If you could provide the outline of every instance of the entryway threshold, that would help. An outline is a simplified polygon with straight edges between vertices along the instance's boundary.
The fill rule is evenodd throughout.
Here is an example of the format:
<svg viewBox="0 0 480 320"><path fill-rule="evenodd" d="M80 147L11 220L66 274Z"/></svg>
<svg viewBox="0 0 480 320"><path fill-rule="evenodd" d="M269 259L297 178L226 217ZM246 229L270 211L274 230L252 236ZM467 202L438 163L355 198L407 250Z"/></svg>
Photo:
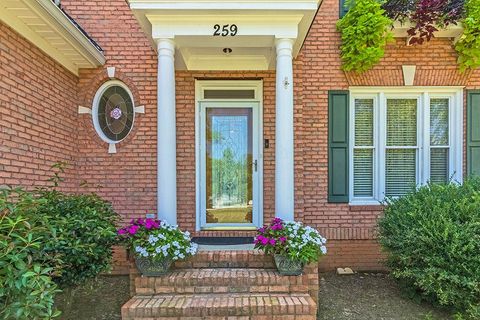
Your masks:
<svg viewBox="0 0 480 320"><path fill-rule="evenodd" d="M209 245L201 244L197 247L199 251L246 251L244 250L253 251L254 249L254 244L249 244L229 245Z"/></svg>

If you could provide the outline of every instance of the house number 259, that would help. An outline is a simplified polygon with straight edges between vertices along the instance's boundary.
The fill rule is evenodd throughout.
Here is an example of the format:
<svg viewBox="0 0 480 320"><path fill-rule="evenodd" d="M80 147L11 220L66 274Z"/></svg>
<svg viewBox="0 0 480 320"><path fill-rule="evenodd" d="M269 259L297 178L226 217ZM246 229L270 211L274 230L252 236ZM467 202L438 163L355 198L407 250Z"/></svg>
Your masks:
<svg viewBox="0 0 480 320"><path fill-rule="evenodd" d="M215 24L214 27L214 31L213 36L224 36L222 37L230 36L234 36L237 34L238 30L238 28L236 24L228 24L220 26L219 24Z"/></svg>

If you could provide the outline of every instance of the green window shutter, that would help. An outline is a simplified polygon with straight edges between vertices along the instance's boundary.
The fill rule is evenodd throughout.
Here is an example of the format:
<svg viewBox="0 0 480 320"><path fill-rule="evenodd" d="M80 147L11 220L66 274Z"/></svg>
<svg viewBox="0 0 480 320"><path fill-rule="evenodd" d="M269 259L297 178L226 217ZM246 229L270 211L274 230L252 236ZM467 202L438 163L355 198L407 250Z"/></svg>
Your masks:
<svg viewBox="0 0 480 320"><path fill-rule="evenodd" d="M480 90L468 90L467 93L467 175L480 175Z"/></svg>
<svg viewBox="0 0 480 320"><path fill-rule="evenodd" d="M346 15L346 14L349 10L352 5L353 5L354 1L350 1L350 3L346 3L349 1L347 0L339 0L339 14L340 18L341 18Z"/></svg>
<svg viewBox="0 0 480 320"><path fill-rule="evenodd" d="M349 202L349 124L349 91L329 91L328 112L328 201L334 203L342 203Z"/></svg>

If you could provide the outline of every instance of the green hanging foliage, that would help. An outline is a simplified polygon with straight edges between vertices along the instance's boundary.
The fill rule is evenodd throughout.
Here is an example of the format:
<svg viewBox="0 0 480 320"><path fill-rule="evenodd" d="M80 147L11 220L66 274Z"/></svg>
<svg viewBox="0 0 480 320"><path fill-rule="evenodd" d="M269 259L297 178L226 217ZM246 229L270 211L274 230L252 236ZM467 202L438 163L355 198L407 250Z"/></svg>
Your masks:
<svg viewBox="0 0 480 320"><path fill-rule="evenodd" d="M342 70L349 71L363 72L373 67L383 57L386 45L393 39L393 35L390 29L393 23L392 19L386 16L385 12L382 8L381 3L375 0L355 0L353 4L352 0L345 5L350 7L349 11L342 19L337 22L337 28L341 33L342 41L341 48Z"/></svg>
<svg viewBox="0 0 480 320"><path fill-rule="evenodd" d="M465 2L466 16L462 22L464 29L463 34L455 45L455 48L458 54L458 63L462 73L468 69L474 69L480 67L480 0L469 0Z"/></svg>

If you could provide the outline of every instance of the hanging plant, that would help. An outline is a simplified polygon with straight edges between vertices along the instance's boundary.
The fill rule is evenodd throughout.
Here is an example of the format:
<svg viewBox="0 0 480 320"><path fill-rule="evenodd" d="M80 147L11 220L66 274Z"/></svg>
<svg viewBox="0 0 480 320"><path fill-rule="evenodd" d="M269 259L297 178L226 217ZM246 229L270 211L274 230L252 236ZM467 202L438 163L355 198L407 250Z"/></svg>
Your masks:
<svg viewBox="0 0 480 320"><path fill-rule="evenodd" d="M375 0L356 0L352 0L346 5L352 7L342 19L337 22L337 28L341 33L342 41L341 48L342 68L346 71L353 71L362 72L367 70L374 66L383 57L385 48L388 42L393 39L390 29L393 22L391 18L387 16L382 8L380 3Z"/></svg>
<svg viewBox="0 0 480 320"><path fill-rule="evenodd" d="M438 28L444 28L451 24L456 24L465 16L464 0L420 0L416 1L406 0L389 0L382 5L386 13L391 19L399 21L402 23L411 22L412 26L407 32L410 38L408 44L422 44L426 41L431 40L434 36L434 32L438 31Z"/></svg>
<svg viewBox="0 0 480 320"><path fill-rule="evenodd" d="M480 0L468 0L465 5L466 15L465 19L462 22L464 29L463 34L455 45L455 48L458 54L458 62L461 72L463 72L467 69L472 69L480 67Z"/></svg>

